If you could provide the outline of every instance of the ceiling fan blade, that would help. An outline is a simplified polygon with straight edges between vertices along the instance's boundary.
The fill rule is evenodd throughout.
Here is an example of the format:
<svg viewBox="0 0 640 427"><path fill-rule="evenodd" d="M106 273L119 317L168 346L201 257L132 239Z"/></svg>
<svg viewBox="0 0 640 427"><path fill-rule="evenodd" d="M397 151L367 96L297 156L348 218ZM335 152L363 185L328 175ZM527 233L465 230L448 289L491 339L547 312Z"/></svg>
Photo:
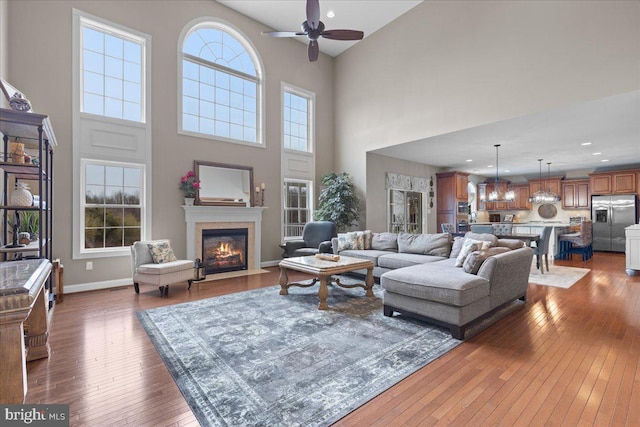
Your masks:
<svg viewBox="0 0 640 427"><path fill-rule="evenodd" d="M339 30L327 30L321 33L321 36L328 39L339 40L359 40L363 39L364 35L363 31L338 29Z"/></svg>
<svg viewBox="0 0 640 427"><path fill-rule="evenodd" d="M320 21L320 13L319 0L307 0L306 9L307 22L312 29L317 29Z"/></svg>
<svg viewBox="0 0 640 427"><path fill-rule="evenodd" d="M316 61L318 59L319 51L319 46L316 40L310 40L308 47L308 53L309 61L312 62Z"/></svg>
<svg viewBox="0 0 640 427"><path fill-rule="evenodd" d="M306 35L306 34L302 32L284 31L271 31L269 32L262 32L263 37L264 36L277 37L291 37L302 36Z"/></svg>

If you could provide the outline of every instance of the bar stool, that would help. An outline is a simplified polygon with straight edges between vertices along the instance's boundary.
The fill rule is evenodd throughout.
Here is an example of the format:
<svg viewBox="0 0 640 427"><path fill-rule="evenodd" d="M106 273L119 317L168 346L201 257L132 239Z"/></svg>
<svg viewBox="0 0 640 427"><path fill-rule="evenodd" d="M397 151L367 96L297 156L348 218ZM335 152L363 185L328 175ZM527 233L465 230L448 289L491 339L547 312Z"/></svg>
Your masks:
<svg viewBox="0 0 640 427"><path fill-rule="evenodd" d="M592 257L593 253L592 240L592 220L585 220L580 223L578 232L569 233L560 235L558 239L559 246L558 259L570 259L572 254L577 253L582 255L582 261L584 262Z"/></svg>

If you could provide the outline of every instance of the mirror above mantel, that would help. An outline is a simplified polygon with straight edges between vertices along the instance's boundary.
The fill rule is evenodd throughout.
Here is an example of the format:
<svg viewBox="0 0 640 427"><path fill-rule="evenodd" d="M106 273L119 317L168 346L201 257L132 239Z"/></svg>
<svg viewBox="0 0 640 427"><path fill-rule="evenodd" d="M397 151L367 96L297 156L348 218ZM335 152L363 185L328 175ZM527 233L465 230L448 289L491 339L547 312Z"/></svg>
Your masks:
<svg viewBox="0 0 640 427"><path fill-rule="evenodd" d="M195 160L194 163L194 169L196 177L200 182L200 187L196 194L195 204L199 205L220 206L243 206L250 207L254 205L253 194L253 167L249 166L235 165Z"/></svg>

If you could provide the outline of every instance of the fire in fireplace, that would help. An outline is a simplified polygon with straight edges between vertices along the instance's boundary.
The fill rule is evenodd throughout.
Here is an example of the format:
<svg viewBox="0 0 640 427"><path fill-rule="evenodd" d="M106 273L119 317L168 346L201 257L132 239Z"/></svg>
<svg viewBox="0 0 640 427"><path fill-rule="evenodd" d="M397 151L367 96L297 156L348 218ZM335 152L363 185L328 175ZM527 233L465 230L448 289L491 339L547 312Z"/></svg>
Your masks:
<svg viewBox="0 0 640 427"><path fill-rule="evenodd" d="M202 230L202 259L205 266L205 270L206 274L212 274L231 271L246 270L248 265L247 259L248 255L248 228L239 228L237 229L210 229Z"/></svg>

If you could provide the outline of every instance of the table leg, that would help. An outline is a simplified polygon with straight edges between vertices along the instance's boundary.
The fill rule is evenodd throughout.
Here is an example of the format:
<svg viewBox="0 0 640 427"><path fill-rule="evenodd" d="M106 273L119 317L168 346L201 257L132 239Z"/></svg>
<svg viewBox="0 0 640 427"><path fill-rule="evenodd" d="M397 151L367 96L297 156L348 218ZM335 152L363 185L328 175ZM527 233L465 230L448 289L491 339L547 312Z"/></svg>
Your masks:
<svg viewBox="0 0 640 427"><path fill-rule="evenodd" d="M367 273L365 281L366 287L366 296L369 297L373 297L374 295L372 290L374 285L373 271L373 267L367 269Z"/></svg>
<svg viewBox="0 0 640 427"><path fill-rule="evenodd" d="M288 275L287 270L285 267L279 266L280 270L279 283L281 287L279 294L282 295L288 295Z"/></svg>
<svg viewBox="0 0 640 427"><path fill-rule="evenodd" d="M47 306L48 301L45 300L45 293L43 289L37 297L32 310L28 318L28 330L27 341L28 349L26 361L36 360L49 357L48 329Z"/></svg>
<svg viewBox="0 0 640 427"><path fill-rule="evenodd" d="M331 276L320 276L320 285L318 293L319 299L319 303L318 310L327 310L328 308L327 302L328 292L328 281Z"/></svg>

